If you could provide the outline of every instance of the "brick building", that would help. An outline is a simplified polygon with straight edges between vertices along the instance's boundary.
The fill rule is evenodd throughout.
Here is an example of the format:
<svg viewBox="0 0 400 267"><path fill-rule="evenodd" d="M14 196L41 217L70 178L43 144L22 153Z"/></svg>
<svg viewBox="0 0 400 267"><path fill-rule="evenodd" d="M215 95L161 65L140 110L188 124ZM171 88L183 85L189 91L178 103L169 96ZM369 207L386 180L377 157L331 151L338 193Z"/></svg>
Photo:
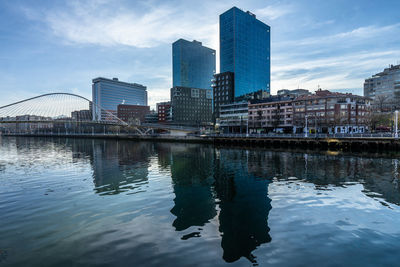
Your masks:
<svg viewBox="0 0 400 267"><path fill-rule="evenodd" d="M131 105L121 104L117 106L117 116L122 120L128 123L128 124L132 124L136 125L141 123L144 122L146 114L150 113L150 107L148 106L136 105Z"/></svg>
<svg viewBox="0 0 400 267"><path fill-rule="evenodd" d="M288 97L283 97L275 96L267 99L261 100L254 100L250 101L248 105L249 119L249 125L250 133L265 133L273 131L276 132L292 132L293 126L293 117L292 98Z"/></svg>
<svg viewBox="0 0 400 267"><path fill-rule="evenodd" d="M307 127L310 132L327 133L364 133L367 129L369 124L371 99L366 97L349 94L338 93L320 89L312 95L306 95L300 96L293 100L293 131L299 133L304 131L306 119L307 115Z"/></svg>
<svg viewBox="0 0 400 267"><path fill-rule="evenodd" d="M162 123L171 121L171 102L161 102L156 104L158 117L158 122Z"/></svg>

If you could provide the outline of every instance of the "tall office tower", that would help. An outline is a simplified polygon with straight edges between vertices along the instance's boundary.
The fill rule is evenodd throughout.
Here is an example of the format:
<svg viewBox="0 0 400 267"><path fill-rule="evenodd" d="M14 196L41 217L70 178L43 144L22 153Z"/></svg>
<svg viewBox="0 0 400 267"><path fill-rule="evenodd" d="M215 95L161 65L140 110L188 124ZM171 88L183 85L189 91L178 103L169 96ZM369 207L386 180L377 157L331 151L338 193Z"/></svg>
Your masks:
<svg viewBox="0 0 400 267"><path fill-rule="evenodd" d="M195 40L191 42L183 39L180 39L172 44L173 62L173 87L178 87L176 86L185 87L207 89L211 89L211 81L215 72L216 67L215 54L215 50L202 46L202 43Z"/></svg>
<svg viewBox="0 0 400 267"><path fill-rule="evenodd" d="M248 11L246 12L234 7L220 15L220 72L234 72L235 97L236 97L260 90L264 90L270 93L270 27L262 22L256 19L256 16Z"/></svg>
<svg viewBox="0 0 400 267"><path fill-rule="evenodd" d="M390 68L385 68L383 72L378 73L374 75L370 78L366 79L364 83L364 96L370 98L374 100L373 105L374 108L382 109L379 111L389 111L400 108L400 65L390 65Z"/></svg>
<svg viewBox="0 0 400 267"><path fill-rule="evenodd" d="M102 112L101 109L109 112L116 116L117 116L118 104L136 105L147 106L147 90L146 86L134 83L128 83L119 81L117 78L109 79L99 77L92 80L92 100L94 104L93 107L93 120L103 120L110 119L106 112Z"/></svg>

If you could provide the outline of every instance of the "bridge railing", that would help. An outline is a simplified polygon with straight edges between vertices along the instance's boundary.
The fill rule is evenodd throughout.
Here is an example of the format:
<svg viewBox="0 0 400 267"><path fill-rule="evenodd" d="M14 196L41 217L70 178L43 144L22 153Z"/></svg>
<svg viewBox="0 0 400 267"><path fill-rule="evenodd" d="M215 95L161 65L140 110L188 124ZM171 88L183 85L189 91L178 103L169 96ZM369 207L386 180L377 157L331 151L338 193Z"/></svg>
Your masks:
<svg viewBox="0 0 400 267"><path fill-rule="evenodd" d="M210 137L223 138L315 138L319 139L328 138L394 138L394 134L390 133L362 133L346 134L342 133L334 134L320 134L322 133L314 134L310 134L306 137L304 133L298 134L276 134L272 133L266 134L245 134L212 134L206 135Z"/></svg>
<svg viewBox="0 0 400 267"><path fill-rule="evenodd" d="M77 135L137 135L138 133L135 129L131 129L123 127L114 127L110 125L102 125L86 127L70 128L47 128L25 129L12 129L2 128L0 124L0 134L29 135L50 135L54 136L61 135L66 135L70 136ZM309 134L306 138L304 134L276 134L272 133L266 134L202 134L189 134L187 136L203 138L232 138L255 139L259 138L294 139L292 138L301 139L315 139L336 138L355 139L360 138L367 139L365 138L376 139L393 139L394 135L390 133L374 133L352 134ZM141 135L154 136L154 137L168 135L168 134L156 133L149 131L141 134Z"/></svg>

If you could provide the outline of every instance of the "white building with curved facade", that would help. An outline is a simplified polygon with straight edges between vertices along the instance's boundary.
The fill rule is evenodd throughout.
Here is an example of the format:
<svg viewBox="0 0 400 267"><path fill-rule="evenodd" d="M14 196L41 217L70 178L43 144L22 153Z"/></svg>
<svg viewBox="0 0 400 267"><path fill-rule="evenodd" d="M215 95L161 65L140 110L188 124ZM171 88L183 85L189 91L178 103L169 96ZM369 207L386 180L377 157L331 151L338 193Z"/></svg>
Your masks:
<svg viewBox="0 0 400 267"><path fill-rule="evenodd" d="M93 112L93 120L97 121L102 120L107 120L108 112L109 112L117 117L117 108L119 104L134 105L147 106L148 101L147 92L147 87L140 84L134 83L129 83L120 81L116 78L110 79L100 77L92 80L92 90ZM110 118L111 120L114 118Z"/></svg>

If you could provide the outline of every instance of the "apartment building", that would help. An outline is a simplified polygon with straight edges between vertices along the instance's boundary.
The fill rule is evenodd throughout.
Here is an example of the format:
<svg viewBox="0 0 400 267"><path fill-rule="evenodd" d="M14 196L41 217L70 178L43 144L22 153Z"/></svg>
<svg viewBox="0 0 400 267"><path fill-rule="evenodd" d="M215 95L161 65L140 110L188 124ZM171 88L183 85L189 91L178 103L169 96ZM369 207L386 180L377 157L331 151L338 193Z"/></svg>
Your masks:
<svg viewBox="0 0 400 267"><path fill-rule="evenodd" d="M378 111L385 112L390 112L400 108L400 65L390 65L389 68L385 68L384 71L375 74L371 77L366 79L364 83L364 96L371 98L372 100L373 109Z"/></svg>
<svg viewBox="0 0 400 267"><path fill-rule="evenodd" d="M300 96L293 100L292 106L293 108L293 132L300 133L305 131L321 133L362 133L367 132L370 116L371 99L367 97L354 95L347 93L346 94L333 92L319 89L312 95L306 95Z"/></svg>
<svg viewBox="0 0 400 267"><path fill-rule="evenodd" d="M249 128L251 133L257 133L280 132L291 133L293 128L293 111L292 102L293 98L287 97L274 96L267 99L261 100L254 100L250 101L248 105L249 121Z"/></svg>

